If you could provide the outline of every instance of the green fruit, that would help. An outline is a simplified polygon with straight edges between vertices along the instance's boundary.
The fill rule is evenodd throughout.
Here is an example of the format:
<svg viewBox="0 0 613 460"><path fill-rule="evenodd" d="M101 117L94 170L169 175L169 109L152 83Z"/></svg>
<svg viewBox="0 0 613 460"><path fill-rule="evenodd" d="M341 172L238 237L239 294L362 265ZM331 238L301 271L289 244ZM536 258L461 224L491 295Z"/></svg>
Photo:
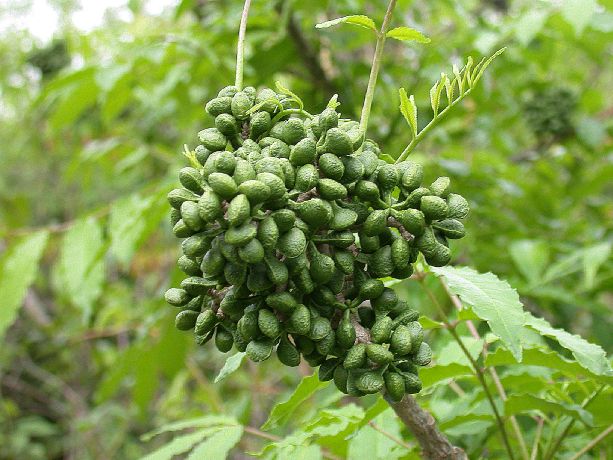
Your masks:
<svg viewBox="0 0 613 460"><path fill-rule="evenodd" d="M391 248L391 255L393 264L396 269L407 267L409 263L410 255L410 246L407 240L402 237L400 237L393 241Z"/></svg>
<svg viewBox="0 0 613 460"><path fill-rule="evenodd" d="M226 199L230 199L235 196L238 192L238 188L232 177L227 174L215 172L209 175L208 180L209 185L214 192L221 197Z"/></svg>
<svg viewBox="0 0 613 460"><path fill-rule="evenodd" d="M245 245L239 248L238 253L241 260L248 264L255 264L264 260L264 256L265 252L263 247L259 240L254 238Z"/></svg>
<svg viewBox="0 0 613 460"><path fill-rule="evenodd" d="M369 176L373 174L379 165L379 161L378 154L374 152L364 149L364 151L357 157L363 165L364 169L364 176Z"/></svg>
<svg viewBox="0 0 613 460"><path fill-rule="evenodd" d="M414 374L410 373L401 373L404 381L405 389L406 393L411 394L415 394L422 390L422 384L418 376Z"/></svg>
<svg viewBox="0 0 613 460"><path fill-rule="evenodd" d="M406 167L402 177L401 183L403 188L410 192L420 187L423 180L423 167L421 164L408 162L410 164Z"/></svg>
<svg viewBox="0 0 613 460"><path fill-rule="evenodd" d="M434 249L431 253L427 254L424 253L425 259L428 264L432 266L439 267L447 265L451 259L451 254L450 249L446 246L442 244L437 243Z"/></svg>
<svg viewBox="0 0 613 460"><path fill-rule="evenodd" d="M380 166L377 170L377 182L380 186L382 190L388 191L393 189L399 183L400 179L400 173L395 165L386 163L386 164Z"/></svg>
<svg viewBox="0 0 613 460"><path fill-rule="evenodd" d="M348 370L362 368L366 363L366 345L363 343L358 343L349 349L343 363L344 368Z"/></svg>
<svg viewBox="0 0 613 460"><path fill-rule="evenodd" d="M318 124L319 130L323 133L329 130L338 126L339 116L335 109L331 108L327 108L319 115Z"/></svg>
<svg viewBox="0 0 613 460"><path fill-rule="evenodd" d="M431 363L432 355L432 351L430 347L426 342L422 342L413 357L413 362L420 366L426 366Z"/></svg>
<svg viewBox="0 0 613 460"><path fill-rule="evenodd" d="M217 172L224 173L230 175L234 173L237 163L237 159L233 153L227 151L219 152L219 153L215 160L215 171Z"/></svg>
<svg viewBox="0 0 613 460"><path fill-rule="evenodd" d="M247 273L247 268L245 265L228 262L224 267L224 277L229 285L242 285L246 281Z"/></svg>
<svg viewBox="0 0 613 460"><path fill-rule="evenodd" d="M460 195L451 193L447 196L448 212L448 217L456 219L464 219L468 215L469 211L469 206L467 201Z"/></svg>
<svg viewBox="0 0 613 460"><path fill-rule="evenodd" d="M346 132L338 128L331 128L326 133L323 145L321 151L334 154L338 156L349 155L353 152L353 147L352 140Z"/></svg>
<svg viewBox="0 0 613 460"><path fill-rule="evenodd" d="M221 274L223 271L225 260L219 249L214 247L207 251L203 258L201 265L201 269L205 277L209 277L213 278Z"/></svg>
<svg viewBox="0 0 613 460"><path fill-rule="evenodd" d="M397 402L401 401L404 396L405 392L405 386L404 379L399 373L389 371L384 373L385 388L389 396L393 401Z"/></svg>
<svg viewBox="0 0 613 460"><path fill-rule="evenodd" d="M208 114L215 117L223 113L231 113L231 107L232 97L218 97L211 100L206 104L205 109Z"/></svg>
<svg viewBox="0 0 613 460"><path fill-rule="evenodd" d="M176 288L171 288L166 291L165 295L165 299L168 304L175 306L182 306L188 303L191 298L185 290Z"/></svg>
<svg viewBox="0 0 613 460"><path fill-rule="evenodd" d="M344 172L340 180L342 183L347 184L355 182L363 177L365 173L364 165L357 157L353 156L345 156L340 158L344 166Z"/></svg>
<svg viewBox="0 0 613 460"><path fill-rule="evenodd" d="M256 140L262 135L266 133L270 130L271 126L271 115L267 112L257 112L251 116L250 123L251 130L250 133L250 138Z"/></svg>
<svg viewBox="0 0 613 460"><path fill-rule="evenodd" d="M384 232L387 228L387 224L388 210L373 210L364 223L363 230L364 234L371 237L376 236Z"/></svg>
<svg viewBox="0 0 613 460"><path fill-rule="evenodd" d="M350 319L350 314L348 309L339 323L336 332L336 340L339 346L345 349L351 348L354 344L356 339L356 332L354 327Z"/></svg>
<svg viewBox="0 0 613 460"><path fill-rule="evenodd" d="M393 309L396 305L398 301L397 295L393 289L389 288L384 288L383 292L380 296L376 298L371 301L373 308L378 312L383 313L388 312Z"/></svg>
<svg viewBox="0 0 613 460"><path fill-rule="evenodd" d="M338 249L334 251L333 258L337 266L344 274L349 275L354 272L354 255L349 251Z"/></svg>
<svg viewBox="0 0 613 460"><path fill-rule="evenodd" d="M277 247L280 252L288 258L295 258L305 252L307 242L305 234L298 228L294 227L286 233L281 236L278 241Z"/></svg>
<svg viewBox="0 0 613 460"><path fill-rule="evenodd" d="M196 158L200 165L204 165L209 156L210 156L211 152L202 145L198 145L194 150Z"/></svg>
<svg viewBox="0 0 613 460"><path fill-rule="evenodd" d="M359 180L356 185L355 190L355 195L359 198L364 201L376 202L380 197L380 192L378 186L373 182L365 180Z"/></svg>
<svg viewBox="0 0 613 460"><path fill-rule="evenodd" d="M278 98L276 93L272 89L268 88L263 88L257 95L255 102L256 105L260 105L260 110L270 113L274 113L278 108Z"/></svg>
<svg viewBox="0 0 613 460"><path fill-rule="evenodd" d="M173 234L178 238L184 238L193 235L194 231L184 223L182 219L179 219L173 227Z"/></svg>
<svg viewBox="0 0 613 460"><path fill-rule="evenodd" d="M315 351L314 352L308 355L304 355L305 361L312 367L316 367L320 365L325 361L326 357L321 355L319 352Z"/></svg>
<svg viewBox="0 0 613 460"><path fill-rule="evenodd" d="M410 334L411 344L411 352L416 353L419 348L423 342L423 329L421 325L418 321L414 321L405 323L406 327Z"/></svg>
<svg viewBox="0 0 613 460"><path fill-rule="evenodd" d="M236 165L234 169L233 176L234 182L239 185L239 189L240 193L245 193L242 191L240 191L240 185L250 180L254 180L256 176L255 170L251 164L246 160L239 158L236 161Z"/></svg>
<svg viewBox="0 0 613 460"><path fill-rule="evenodd" d="M225 241L229 244L237 246L243 246L250 242L256 236L257 230L256 226L251 222L246 222L242 225L237 227L232 227L228 229L225 233Z"/></svg>
<svg viewBox="0 0 613 460"><path fill-rule="evenodd" d="M187 189L191 191L199 194L203 192L202 181L202 176L200 172L196 169L191 167L183 167L179 172L179 180L182 185Z"/></svg>
<svg viewBox="0 0 613 460"><path fill-rule="evenodd" d="M370 371L362 374L356 379L355 384L356 388L364 393L369 394L376 393L383 389L384 383L384 379L378 372Z"/></svg>
<svg viewBox="0 0 613 460"><path fill-rule="evenodd" d="M285 365L291 367L297 367L300 363L300 353L297 349L287 338L288 337L283 337L279 343L277 350L277 355L280 362Z"/></svg>
<svg viewBox="0 0 613 460"><path fill-rule="evenodd" d="M343 199L347 197L347 189L341 184L333 179L323 178L324 179L319 179L317 187L318 192L321 197L326 200L334 200Z"/></svg>
<svg viewBox="0 0 613 460"><path fill-rule="evenodd" d="M362 231L359 234L360 247L363 253L368 254L374 253L381 247L380 240L378 236L372 236L372 237L365 235Z"/></svg>
<svg viewBox="0 0 613 460"><path fill-rule="evenodd" d="M318 341L323 339L332 332L329 320L323 317L316 317L311 322L311 326L308 337L314 341Z"/></svg>
<svg viewBox="0 0 613 460"><path fill-rule="evenodd" d="M331 330L324 338L316 342L315 346L318 353L325 357L331 353L334 348L336 343L335 336L335 332Z"/></svg>
<svg viewBox="0 0 613 460"><path fill-rule="evenodd" d="M285 180L285 176L283 168L281 165L280 159L273 157L264 157L256 162L255 167L256 173L270 173L280 178L284 181Z"/></svg>
<svg viewBox="0 0 613 460"><path fill-rule="evenodd" d="M371 338L374 343L380 344L389 341L392 333L392 320L389 316L384 316L375 322L371 329Z"/></svg>
<svg viewBox="0 0 613 460"><path fill-rule="evenodd" d="M314 140L309 138L306 138L301 140L295 145L291 149L289 160L293 166L300 166L308 164L313 163L316 157L316 144Z"/></svg>
<svg viewBox="0 0 613 460"><path fill-rule="evenodd" d="M444 234L446 238L453 239L459 239L465 237L465 229L463 224L459 221L455 219L443 219L445 220L438 221L432 224L432 227L440 231ZM188 203L187 201L184 205ZM183 219L185 220L185 216Z"/></svg>
<svg viewBox="0 0 613 460"><path fill-rule="evenodd" d="M184 189L175 189L168 193L167 197L168 201L172 207L176 209L180 209L183 202L188 201L198 201L199 196L192 192L188 190Z"/></svg>
<svg viewBox="0 0 613 460"><path fill-rule="evenodd" d="M251 208L249 200L245 194L239 194L232 199L229 204L226 215L228 222L231 226L236 226L240 225L246 221L251 218Z"/></svg>
<svg viewBox="0 0 613 460"><path fill-rule="evenodd" d="M214 128L208 128L199 132L198 135L200 141L204 146L206 148L212 152L220 151L225 149L227 142L226 138L218 129Z"/></svg>
<svg viewBox="0 0 613 460"><path fill-rule="evenodd" d="M238 186L238 192L246 196L251 204L255 205L264 202L270 198L271 192L269 186L258 180L249 179L243 182Z"/></svg>
<svg viewBox="0 0 613 460"><path fill-rule="evenodd" d="M197 318L195 324L195 335L205 335L213 330L218 321L216 314L212 310L208 309L197 315Z"/></svg>
<svg viewBox="0 0 613 460"><path fill-rule="evenodd" d="M340 180L343 176L345 167L342 160L337 156L333 154L329 153L325 153L321 155L318 161L319 167L326 177L335 180Z"/></svg>
<svg viewBox="0 0 613 460"><path fill-rule="evenodd" d="M218 115L215 119L215 125L216 129L224 135L229 137L237 134L239 130L238 124L235 118L230 114L224 114L226 113Z"/></svg>
<svg viewBox="0 0 613 460"><path fill-rule="evenodd" d="M279 286L285 285L288 281L289 276L289 272L286 264L280 261L275 257L271 255L265 257L266 272L269 279L274 285Z"/></svg>
<svg viewBox="0 0 613 460"><path fill-rule="evenodd" d="M189 330L193 328L196 322L196 318L198 317L198 312L190 310L183 310L176 315L175 321L175 325L178 330L185 331Z"/></svg>
<svg viewBox="0 0 613 460"><path fill-rule="evenodd" d="M299 167L296 173L295 185L294 186L296 190L303 192L313 189L317 184L319 179L319 175L317 169L314 165L310 164L306 164L300 167Z"/></svg>
<svg viewBox="0 0 613 460"><path fill-rule="evenodd" d="M263 335L272 339L277 338L281 332L281 328L280 323L278 319L274 313L270 310L266 309L261 309L258 313L258 326Z"/></svg>
<svg viewBox="0 0 613 460"><path fill-rule="evenodd" d="M315 289L315 284L312 279L308 270L304 269L305 270L298 271L294 276L293 280L296 287L302 294L308 294L312 293Z"/></svg>
<svg viewBox="0 0 613 460"><path fill-rule="evenodd" d="M316 237L312 239L315 241L319 241L327 243L337 248L345 249L352 245L355 241L355 237L351 231L345 230L347 231L333 232L329 233L324 237L319 239Z"/></svg>
<svg viewBox="0 0 613 460"><path fill-rule="evenodd" d="M405 229L408 232L414 236L417 237L423 234L426 225L425 221L425 217L423 213L419 210L415 209L407 209L398 212L395 216Z"/></svg>
<svg viewBox="0 0 613 460"><path fill-rule="evenodd" d="M396 317L393 321L393 328L397 328L400 325L407 325L408 323L416 321L419 317L419 312L411 309L407 309Z"/></svg>
<svg viewBox="0 0 613 460"><path fill-rule="evenodd" d="M297 118L290 118L289 120L278 123L271 129L270 136L281 140L290 145L297 144L302 139L306 137L306 131L303 122Z"/></svg>
<svg viewBox="0 0 613 460"><path fill-rule="evenodd" d="M394 357L393 353L388 350L384 345L373 343L367 344L366 350L367 356L369 360L376 364L383 365L389 364L393 361Z"/></svg>
<svg viewBox="0 0 613 460"><path fill-rule="evenodd" d="M399 325L392 334L390 345L390 350L396 355L401 356L409 353L412 349L411 334L408 328L403 325Z"/></svg>
<svg viewBox="0 0 613 460"><path fill-rule="evenodd" d="M310 271L311 279L317 284L324 284L331 280L335 272L335 265L333 259L327 255L320 253L315 250L311 258Z"/></svg>
<svg viewBox="0 0 613 460"><path fill-rule="evenodd" d="M333 375L333 379L336 386L339 390L345 394L349 393L348 392L347 387L348 373L346 369L342 365L338 365L334 370Z"/></svg>
<svg viewBox="0 0 613 460"><path fill-rule="evenodd" d="M331 205L327 202L318 198L314 198L309 200L295 204L295 208L299 216L305 223L314 228L317 228L325 226L332 220L333 214Z"/></svg>
<svg viewBox="0 0 613 460"><path fill-rule="evenodd" d="M255 362L260 362L264 361L269 358L272 353L273 347L273 342L268 339L257 339L259 340L254 340L249 343L246 348L246 354L248 358Z"/></svg>
<svg viewBox="0 0 613 460"><path fill-rule="evenodd" d="M334 372L338 364L338 359L332 358L326 360L320 365L318 375L320 381L329 381L333 379Z"/></svg>
<svg viewBox="0 0 613 460"><path fill-rule="evenodd" d="M366 306L362 306L358 308L358 313L360 320L360 324L369 329L374 325L376 318L374 310L371 308Z"/></svg>
<svg viewBox="0 0 613 460"><path fill-rule="evenodd" d="M215 335L215 343L216 347L220 352L225 353L231 350L234 344L234 339L232 334L223 327L217 327Z"/></svg>
<svg viewBox="0 0 613 460"><path fill-rule="evenodd" d="M298 304L294 309L290 316L288 320L288 329L290 332L298 334L303 336L309 334L311 327L311 318L309 310L306 306L302 304Z"/></svg>
<svg viewBox="0 0 613 460"><path fill-rule="evenodd" d="M345 282L345 276L343 272L335 268L332 278L328 281L327 286L331 289L334 294L339 294L343 291Z"/></svg>
<svg viewBox="0 0 613 460"><path fill-rule="evenodd" d="M239 91L232 97L231 106L231 110L232 114L236 119L241 120L246 120L249 116L249 111L253 105L253 102L249 96L243 91Z"/></svg>
<svg viewBox="0 0 613 460"><path fill-rule="evenodd" d="M391 257L391 246L387 245L380 248L371 255L368 266L369 271L374 277L381 278L390 276L394 270L394 266Z"/></svg>
<svg viewBox="0 0 613 460"><path fill-rule="evenodd" d="M257 232L257 237L263 247L267 250L271 250L275 248L279 237L279 230L277 225L273 217L269 216L259 222Z"/></svg>
<svg viewBox="0 0 613 460"><path fill-rule="evenodd" d="M277 225L280 233L284 233L290 230L294 226L296 219L295 213L288 209L282 209L280 210L274 211L271 215Z"/></svg>
<svg viewBox="0 0 613 460"><path fill-rule="evenodd" d="M206 190L200 198L198 202L198 207L200 216L204 221L209 223L214 221L222 215L221 200L219 196L212 191Z"/></svg>
<svg viewBox="0 0 613 460"><path fill-rule="evenodd" d="M181 206L181 213L183 222L191 229L195 231L201 231L205 224L201 218L199 214L199 207L197 203L190 201L185 201Z"/></svg>
<svg viewBox="0 0 613 460"><path fill-rule="evenodd" d="M249 311L246 311L237 323L237 331L238 333L244 341L249 342L255 339L260 333L258 325L258 313L253 310Z"/></svg>
<svg viewBox="0 0 613 460"><path fill-rule="evenodd" d="M441 220L446 218L448 213L448 206L445 200L439 197L435 196L423 196L421 199L420 209L424 214L426 220L430 221L437 220Z"/></svg>
<svg viewBox="0 0 613 460"><path fill-rule="evenodd" d="M426 196L431 196L431 191L427 188L421 187L412 191L406 199L406 203L409 208L420 209L421 199Z"/></svg>
<svg viewBox="0 0 613 460"><path fill-rule="evenodd" d="M211 245L211 238L204 234L200 233L191 236L185 239L181 244L183 253L187 256L193 258L201 257L209 250Z"/></svg>
<svg viewBox="0 0 613 460"><path fill-rule="evenodd" d="M439 177L429 187L433 194L440 197L445 198L449 195L450 189L450 179L447 177Z"/></svg>
<svg viewBox="0 0 613 460"><path fill-rule="evenodd" d="M210 289L216 286L217 282L207 278L199 277L195 276L186 278L181 282L181 288L186 290L190 295L195 296L199 295L204 294Z"/></svg>
<svg viewBox="0 0 613 460"><path fill-rule="evenodd" d="M285 195L286 191L284 180L277 176L268 172L264 172L257 174L257 180L263 183L270 188L270 200L273 200L281 198Z"/></svg>
<svg viewBox="0 0 613 460"><path fill-rule="evenodd" d="M177 264L180 270L186 274L192 276L197 276L201 274L200 268L198 263L194 260L184 255L178 259Z"/></svg>
<svg viewBox="0 0 613 460"><path fill-rule="evenodd" d="M374 299L379 297L382 295L385 288L383 282L377 279L370 279L363 282L360 288L359 294L361 299L368 300Z"/></svg>
<svg viewBox="0 0 613 460"><path fill-rule="evenodd" d="M273 309L283 313L289 313L293 311L298 305L295 298L288 292L279 292L268 295L265 300L266 304Z"/></svg>
<svg viewBox="0 0 613 460"><path fill-rule="evenodd" d="M177 224L177 223L181 218L181 213L179 209L171 208L170 214L170 218L171 226L173 226Z"/></svg>

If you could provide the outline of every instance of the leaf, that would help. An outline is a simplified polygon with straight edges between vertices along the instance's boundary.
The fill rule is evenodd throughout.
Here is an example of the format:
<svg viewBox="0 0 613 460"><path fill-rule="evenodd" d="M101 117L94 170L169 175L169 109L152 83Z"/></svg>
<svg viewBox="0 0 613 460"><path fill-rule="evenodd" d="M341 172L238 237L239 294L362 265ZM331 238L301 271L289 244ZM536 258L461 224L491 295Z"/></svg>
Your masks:
<svg viewBox="0 0 613 460"><path fill-rule="evenodd" d="M454 81L454 85L456 82L459 90L459 94L461 97L464 93L464 80L457 65L453 64L452 69L453 72L455 76Z"/></svg>
<svg viewBox="0 0 613 460"><path fill-rule="evenodd" d="M307 399L317 391L329 385L329 382L321 382L318 377L316 372L310 376L304 377L292 395L285 401L274 406L268 419L261 428L267 430L273 429L284 424L290 417L295 410Z"/></svg>
<svg viewBox="0 0 613 460"><path fill-rule="evenodd" d="M487 322L493 333L499 337L510 350L518 361L522 360L521 334L526 318L518 294L506 281L502 281L492 273L481 274L468 267L457 268L453 267L432 267L431 271L437 276L445 278L451 291L472 307L474 313Z"/></svg>
<svg viewBox="0 0 613 460"><path fill-rule="evenodd" d="M566 415L576 419L580 419L585 425L592 426L593 419L591 414L577 405L569 405L543 399L533 395L532 394L510 394L504 404L506 416L513 415L530 411L537 410L545 414L551 413L559 415Z"/></svg>
<svg viewBox="0 0 613 460"><path fill-rule="evenodd" d="M226 459L229 452L240 440L243 434L243 427L239 425L221 428L206 440L194 448L186 460L198 460L202 459L213 460L222 460Z"/></svg>
<svg viewBox="0 0 613 460"><path fill-rule="evenodd" d="M234 418L222 415L208 415L206 416L172 422L166 424L152 431L141 436L142 441L146 442L163 433L179 431L190 428L222 427L236 425L239 423Z"/></svg>
<svg viewBox="0 0 613 460"><path fill-rule="evenodd" d="M159 205L162 195L158 194L146 198L136 194L119 200L112 205L109 220L109 232L111 240L111 252L119 262L125 266L130 262L136 250L153 231L157 228L159 223L166 213L165 209Z"/></svg>
<svg viewBox="0 0 613 460"><path fill-rule="evenodd" d="M60 293L68 298L72 303L83 311L86 319L91 313L94 303L100 295L105 277L105 270L103 257L106 247L103 237L102 229L98 221L91 216L78 221L65 233L61 246L61 255L56 270Z"/></svg>
<svg viewBox="0 0 613 460"><path fill-rule="evenodd" d="M425 36L420 32L414 29L404 26L400 27L397 27L390 30L386 33L386 36L401 41L416 41L423 44L430 43L431 39Z"/></svg>
<svg viewBox="0 0 613 460"><path fill-rule="evenodd" d="M440 98L442 91L445 86L445 84L447 77L445 73L441 73L441 78L433 86L430 91L430 97L432 109L434 114L434 119L437 116L440 103Z"/></svg>
<svg viewBox="0 0 613 460"><path fill-rule="evenodd" d="M454 86L455 80L456 79L452 80L449 78L447 78L444 84L446 92L448 103L449 106L453 103L454 93Z"/></svg>
<svg viewBox="0 0 613 460"><path fill-rule="evenodd" d="M338 94L334 94L329 101L326 107L329 108L335 109L342 104L339 102L338 101Z"/></svg>
<svg viewBox="0 0 613 460"><path fill-rule="evenodd" d="M435 329L439 328L444 327L444 323L435 321L428 317L424 316L420 316L418 320L421 325L424 329Z"/></svg>
<svg viewBox="0 0 613 460"><path fill-rule="evenodd" d="M419 376L425 388L433 385L442 381L445 382L451 378L455 378L459 376L473 375L473 371L469 366L456 363L452 363L445 365L437 365L420 369Z"/></svg>
<svg viewBox="0 0 613 460"><path fill-rule="evenodd" d="M587 289L590 289L594 287L595 278L600 266L608 260L611 253L611 243L607 242L589 247L584 250L582 259L584 272L584 283Z"/></svg>
<svg viewBox="0 0 613 460"><path fill-rule="evenodd" d="M191 450L194 446L200 442L212 431L209 427L208 429L201 430L176 437L172 441L151 453L141 458L141 460L170 460L175 456Z"/></svg>
<svg viewBox="0 0 613 460"><path fill-rule="evenodd" d="M48 239L48 231L40 231L22 238L8 248L0 260L0 291L2 295L2 305L0 309L0 340L6 330L14 321L25 296L28 288L35 278L39 261L42 255Z"/></svg>
<svg viewBox="0 0 613 460"><path fill-rule="evenodd" d="M526 313L527 325L541 334L556 340L560 345L570 351L578 362L585 368L597 375L613 375L613 371L607 358L606 353L600 346L590 343L578 335L574 335L562 329L553 328L545 319L533 317L530 313Z"/></svg>
<svg viewBox="0 0 613 460"><path fill-rule="evenodd" d="M493 61L497 57L505 51L507 47L504 47L495 52L495 53L486 60L483 60L474 68L472 80L474 85L478 82L487 68Z"/></svg>
<svg viewBox="0 0 613 460"><path fill-rule="evenodd" d="M328 409L320 410L314 420L308 423L304 430L312 436L334 436L345 430L349 425L357 423L363 419L365 415L364 410L360 407L354 404L349 404L337 409Z"/></svg>
<svg viewBox="0 0 613 460"><path fill-rule="evenodd" d="M468 88L471 88L473 83L471 70L474 63L473 59L470 55L467 60L467 64L465 66L462 71L463 76L462 79L462 83L467 85Z"/></svg>
<svg viewBox="0 0 613 460"><path fill-rule="evenodd" d="M376 32L377 28L375 23L372 19L367 16L363 15L351 15L342 17L327 21L322 23L318 23L315 27L319 29L326 28L340 24L344 23L354 25L368 29Z"/></svg>
<svg viewBox="0 0 613 460"><path fill-rule="evenodd" d="M540 10L536 9L529 9L515 21L514 28L514 35L521 45L526 46L540 33L550 13L544 9Z"/></svg>
<svg viewBox="0 0 613 460"><path fill-rule="evenodd" d="M512 243L509 248L510 254L516 266L527 281L531 284L537 284L540 280L543 272L549 261L549 247L546 242L535 240L519 240Z"/></svg>
<svg viewBox="0 0 613 460"><path fill-rule="evenodd" d="M288 96L295 101L298 105L300 109L303 109L304 107L303 101L293 92L289 89L284 86L278 81L275 81L275 86L278 92L287 96Z"/></svg>
<svg viewBox="0 0 613 460"><path fill-rule="evenodd" d="M613 385L613 377L605 377L596 375L586 369L577 362L566 359L556 352L543 348L525 348L523 354L522 364L528 366L539 366L555 370L569 376L577 378L584 377L594 378ZM498 348L494 352L487 355L485 363L489 366L513 365L518 364L509 351L503 348Z"/></svg>
<svg viewBox="0 0 613 460"><path fill-rule="evenodd" d="M347 454L347 458L354 460L391 460L400 458L406 454L406 450L403 452L391 452L396 443L372 427L367 425L360 429L356 435L350 440ZM377 427L397 438L402 439L397 419L392 409L389 408L373 420Z"/></svg>
<svg viewBox="0 0 613 460"><path fill-rule="evenodd" d="M395 159L389 155L387 154L383 154L383 153L379 155L379 159L380 159L386 162L386 163L393 164L395 163Z"/></svg>
<svg viewBox="0 0 613 460"><path fill-rule="evenodd" d="M417 109L414 102L414 96L407 97L406 91L403 87L399 89L400 103L400 110L405 119L411 128L412 129L413 137L417 137Z"/></svg>
<svg viewBox="0 0 613 460"><path fill-rule="evenodd" d="M215 379L213 383L217 383L224 379L237 370L240 366L245 356L245 352L239 352L227 358L227 359L224 365Z"/></svg>
<svg viewBox="0 0 613 460"><path fill-rule="evenodd" d="M599 6L596 0L564 0L561 10L561 13L564 18L574 29L576 36L580 36L589 23L596 12Z"/></svg>

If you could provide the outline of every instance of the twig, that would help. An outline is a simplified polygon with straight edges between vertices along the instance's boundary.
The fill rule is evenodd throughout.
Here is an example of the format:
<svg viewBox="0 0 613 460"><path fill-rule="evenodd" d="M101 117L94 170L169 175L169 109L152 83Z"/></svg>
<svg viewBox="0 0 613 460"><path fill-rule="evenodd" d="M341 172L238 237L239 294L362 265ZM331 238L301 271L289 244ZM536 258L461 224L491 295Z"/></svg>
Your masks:
<svg viewBox="0 0 613 460"><path fill-rule="evenodd" d="M377 34L377 39L369 80L361 114L360 123L360 128L365 134L367 128L377 80L380 67L385 42L389 24L396 4L396 0L390 0L380 31Z"/></svg>
<svg viewBox="0 0 613 460"><path fill-rule="evenodd" d="M574 456L569 459L572 460L576 460L589 451L596 445L610 434L613 432L613 423L601 433L578 452Z"/></svg>
<svg viewBox="0 0 613 460"><path fill-rule="evenodd" d="M459 447L452 445L445 435L440 432L437 427L434 419L430 413L421 408L414 398L407 394L400 402L394 402L386 396L386 400L390 405L398 416L411 431L415 436L422 449L422 457L428 460L441 460L445 459L456 460L465 460L468 458L464 450Z"/></svg>
<svg viewBox="0 0 613 460"><path fill-rule="evenodd" d="M537 421L537 427L535 437L533 444L530 460L536 460L539 448L539 444L544 424L544 419L540 416Z"/></svg>
<svg viewBox="0 0 613 460"><path fill-rule="evenodd" d="M391 434L384 430L372 421L369 421L368 424L369 426L383 435L394 442L402 447L406 448L408 450L412 450L413 446L407 443Z"/></svg>
<svg viewBox="0 0 613 460"><path fill-rule="evenodd" d="M240 92L243 86L244 55L244 50L247 21L251 0L245 0L242 14L240 23L238 40L237 49L237 57L236 72L235 85Z"/></svg>

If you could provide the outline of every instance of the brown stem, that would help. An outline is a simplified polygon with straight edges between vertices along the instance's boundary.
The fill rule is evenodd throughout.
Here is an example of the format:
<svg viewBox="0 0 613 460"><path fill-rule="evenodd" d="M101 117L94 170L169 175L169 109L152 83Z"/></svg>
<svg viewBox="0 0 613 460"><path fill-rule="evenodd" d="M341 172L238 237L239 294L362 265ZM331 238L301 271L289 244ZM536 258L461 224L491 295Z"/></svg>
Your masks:
<svg viewBox="0 0 613 460"><path fill-rule="evenodd" d="M423 458L429 460L441 460L445 459L456 460L464 460L468 458L464 450L459 447L452 445L445 435L438 430L436 423L432 415L419 406L415 399L409 395L405 395L403 399L399 402L395 402L386 397L386 400L398 416L411 431L421 446Z"/></svg>

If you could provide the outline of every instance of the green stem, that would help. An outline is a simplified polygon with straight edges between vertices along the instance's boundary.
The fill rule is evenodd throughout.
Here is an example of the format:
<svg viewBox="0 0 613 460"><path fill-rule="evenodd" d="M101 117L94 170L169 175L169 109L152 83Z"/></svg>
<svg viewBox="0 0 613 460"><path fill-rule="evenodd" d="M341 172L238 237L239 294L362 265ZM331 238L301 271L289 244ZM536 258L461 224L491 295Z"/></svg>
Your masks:
<svg viewBox="0 0 613 460"><path fill-rule="evenodd" d="M578 460L580 457L588 452L597 445L600 441L604 440L607 436L613 432L613 425L611 425L607 428L595 438L591 441L583 448L573 456L570 460Z"/></svg>
<svg viewBox="0 0 613 460"><path fill-rule="evenodd" d="M367 128L372 104L383 52L386 36L393 11L396 5L396 0L390 0L380 31L377 35L377 40L369 80L361 114L360 124L360 128L365 134Z"/></svg>
<svg viewBox="0 0 613 460"><path fill-rule="evenodd" d="M246 32L247 20L250 8L251 0L245 0L242 14L240 23L238 40L237 49L237 57L236 70L235 85L239 91L242 90L243 84L244 53L245 38Z"/></svg>
<svg viewBox="0 0 613 460"><path fill-rule="evenodd" d="M473 88L469 88L459 97L455 99L452 103L443 110L436 116L434 117L432 121L421 130L411 141L396 160L396 163L398 163L405 160L408 156L423 139L429 131L435 127L445 116L450 110L468 95L471 93Z"/></svg>

